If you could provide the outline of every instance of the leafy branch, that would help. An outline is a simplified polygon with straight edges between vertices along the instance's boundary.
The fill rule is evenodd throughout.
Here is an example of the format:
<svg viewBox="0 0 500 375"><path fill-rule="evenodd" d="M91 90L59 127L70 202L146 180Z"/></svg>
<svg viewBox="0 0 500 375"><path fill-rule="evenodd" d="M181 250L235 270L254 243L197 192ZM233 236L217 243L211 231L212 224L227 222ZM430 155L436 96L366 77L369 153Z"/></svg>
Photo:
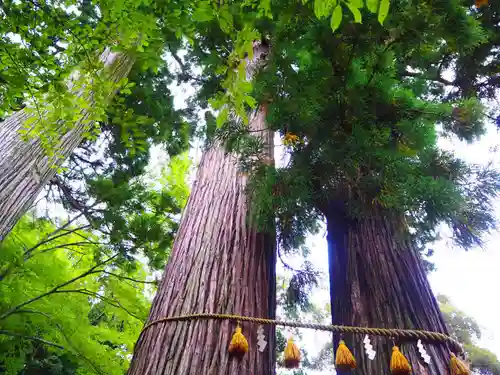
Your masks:
<svg viewBox="0 0 500 375"><path fill-rule="evenodd" d="M57 286L46 292L28 300L18 305L11 308L4 313L0 315L0 320L3 320L12 315L24 307L43 298L52 294L56 293L66 286L71 284L89 275L95 273L102 271L96 269L108 263L117 257L120 254L116 254L102 262L95 265L85 272Z"/></svg>
<svg viewBox="0 0 500 375"><path fill-rule="evenodd" d="M143 322L145 319L140 317L133 313L122 305L119 301L106 297L96 292L94 292L84 288L80 289L62 290L53 291L53 294L62 293L74 293L86 295L92 297L97 298L108 304L112 306L123 310L129 315Z"/></svg>
<svg viewBox="0 0 500 375"><path fill-rule="evenodd" d="M113 276L120 279L127 280L137 283L150 284L157 285L157 281L144 281L136 279L121 275L116 274L111 272L105 271L103 270L102 272L108 275Z"/></svg>
<svg viewBox="0 0 500 375"><path fill-rule="evenodd" d="M61 349L65 349L64 347L60 345L44 339L38 337L26 335L18 333L5 330L0 330L0 335L12 336L13 337L18 337L32 341L40 342L40 343Z"/></svg>

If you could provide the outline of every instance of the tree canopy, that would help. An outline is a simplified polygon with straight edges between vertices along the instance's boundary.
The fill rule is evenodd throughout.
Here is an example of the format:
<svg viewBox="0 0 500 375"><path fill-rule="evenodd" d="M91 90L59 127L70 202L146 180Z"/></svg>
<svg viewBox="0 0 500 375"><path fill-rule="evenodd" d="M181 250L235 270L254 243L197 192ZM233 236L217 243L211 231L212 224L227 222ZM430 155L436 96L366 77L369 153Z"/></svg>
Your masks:
<svg viewBox="0 0 500 375"><path fill-rule="evenodd" d="M70 227L61 233L54 235L55 228L48 220L24 217L0 247L0 287L2 298L0 305L0 370L4 374L122 374L127 369L129 357L147 314L149 307L148 295L154 291L154 281L146 280L148 273L144 266L124 267L110 248L98 242L98 237L87 231Z"/></svg>
<svg viewBox="0 0 500 375"><path fill-rule="evenodd" d="M421 246L435 238L437 225L444 222L452 227L457 243L466 248L482 244L482 235L496 226L490 200L497 195L499 178L496 170L466 164L448 151L439 149L438 137L455 137L470 142L483 134L487 119L496 117L496 109L488 106L487 100L497 88L488 69L464 72L460 67L464 59L478 59L468 65L495 66L497 4L477 9L461 1L439 2L428 3L395 2L383 27L367 13L362 24L345 23L333 34L327 20L316 20L308 4L284 3L271 22L262 27L273 45L266 66L256 79L254 93L259 103L269 100L267 120L270 128L281 133L290 161L281 168L261 167L254 184L256 213L266 220L273 213L278 216L281 241L285 248L297 247L297 240L314 225L321 213L325 214L328 202L337 202L350 217L364 216L374 207L404 215L415 232L415 242ZM244 142L250 135L240 128L239 142L229 136L230 146L243 149L243 156L252 152L252 142ZM464 89L464 81L477 82L473 91ZM294 141L287 142L286 134L294 136ZM443 74L455 77L448 81Z"/></svg>

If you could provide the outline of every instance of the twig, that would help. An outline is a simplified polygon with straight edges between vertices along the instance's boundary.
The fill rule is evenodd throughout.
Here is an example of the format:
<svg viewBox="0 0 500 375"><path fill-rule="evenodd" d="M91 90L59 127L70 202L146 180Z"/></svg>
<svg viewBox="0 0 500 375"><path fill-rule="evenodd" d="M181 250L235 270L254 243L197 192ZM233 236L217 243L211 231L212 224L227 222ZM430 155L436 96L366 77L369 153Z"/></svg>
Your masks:
<svg viewBox="0 0 500 375"><path fill-rule="evenodd" d="M424 75L424 74L413 72L409 72L405 70L405 71L400 73L402 76L411 77L422 78L427 80L441 83L450 86L454 86L455 84L454 82L450 81L449 81L438 75L435 77L429 77Z"/></svg>
<svg viewBox="0 0 500 375"><path fill-rule="evenodd" d="M48 291L26 301L8 310L0 316L0 321L12 315L25 306L37 301L47 296L55 293L64 287L76 281L89 275L94 273L101 272L101 270L96 271L97 268L104 265L104 264L108 263L119 255L118 253L104 261L97 264L85 272L55 287Z"/></svg>
<svg viewBox="0 0 500 375"><path fill-rule="evenodd" d="M61 349L65 349L64 347L60 345L38 337L25 335L9 331L4 330L0 330L0 335L5 335L14 337L18 337L32 341L40 342L41 343Z"/></svg>
<svg viewBox="0 0 500 375"><path fill-rule="evenodd" d="M34 250L35 250L41 246L54 240L61 237L65 236L69 234L74 233L80 230L85 229L90 227L90 225L86 225L79 227L65 232L61 234L51 237L48 238L42 241L41 241L31 248L25 251L23 255L24 255L25 259L29 259Z"/></svg>
<svg viewBox="0 0 500 375"><path fill-rule="evenodd" d="M67 243L56 246L41 250L42 251L37 252L37 254L41 254L61 248L65 249L72 252L76 252L85 255L86 254L72 249L67 248L70 246L88 246L90 245L95 246L95 244L94 243L84 242L74 242L72 243Z"/></svg>
<svg viewBox="0 0 500 375"><path fill-rule="evenodd" d="M59 293L74 293L81 294L89 296L100 299L106 303L114 307L119 308L125 311L126 313L142 322L144 322L145 319L139 317L130 311L122 305L119 301L111 299L105 296L103 296L98 293L85 289L74 289L70 290L58 290L53 292L54 294Z"/></svg>
<svg viewBox="0 0 500 375"><path fill-rule="evenodd" d="M133 282L147 284L152 284L157 285L157 281L143 281L132 278L125 276L120 275L110 272L102 270L104 271L101 271L105 274L116 277L122 279L128 280Z"/></svg>
<svg viewBox="0 0 500 375"><path fill-rule="evenodd" d="M173 51L170 45L168 45L168 48L170 53L175 60L179 65L181 69L183 75L197 82L202 83L206 83L207 81L201 78L196 77L191 74L186 66L182 61L178 55L174 52Z"/></svg>

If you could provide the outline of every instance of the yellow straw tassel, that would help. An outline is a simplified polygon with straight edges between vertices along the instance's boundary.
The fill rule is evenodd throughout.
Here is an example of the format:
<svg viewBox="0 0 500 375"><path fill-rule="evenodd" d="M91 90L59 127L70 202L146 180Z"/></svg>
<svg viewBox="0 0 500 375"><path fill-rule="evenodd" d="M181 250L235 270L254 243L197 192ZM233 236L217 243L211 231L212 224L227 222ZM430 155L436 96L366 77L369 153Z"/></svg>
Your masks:
<svg viewBox="0 0 500 375"><path fill-rule="evenodd" d="M480 8L484 6L488 6L489 1L487 0L475 0L475 6L478 8Z"/></svg>
<svg viewBox="0 0 500 375"><path fill-rule="evenodd" d="M293 338L289 338L284 352L284 363L286 368L298 368L299 366L300 361L301 357L300 351L295 343L294 344Z"/></svg>
<svg viewBox="0 0 500 375"><path fill-rule="evenodd" d="M451 354L450 365L450 371L451 375L470 375L471 373L469 369L467 367L461 360L456 357L454 353Z"/></svg>
<svg viewBox="0 0 500 375"><path fill-rule="evenodd" d="M406 357L402 354L397 346L393 346L392 353L390 364L391 373L394 375L411 375L411 367Z"/></svg>
<svg viewBox="0 0 500 375"><path fill-rule="evenodd" d="M340 370L345 371L357 368L356 367L356 361L353 355L343 340L341 340L337 349L335 359L335 367Z"/></svg>
<svg viewBox="0 0 500 375"><path fill-rule="evenodd" d="M241 357L247 352L249 347L248 342L244 335L242 334L242 330L239 324L236 328L229 346L229 353L236 356Z"/></svg>

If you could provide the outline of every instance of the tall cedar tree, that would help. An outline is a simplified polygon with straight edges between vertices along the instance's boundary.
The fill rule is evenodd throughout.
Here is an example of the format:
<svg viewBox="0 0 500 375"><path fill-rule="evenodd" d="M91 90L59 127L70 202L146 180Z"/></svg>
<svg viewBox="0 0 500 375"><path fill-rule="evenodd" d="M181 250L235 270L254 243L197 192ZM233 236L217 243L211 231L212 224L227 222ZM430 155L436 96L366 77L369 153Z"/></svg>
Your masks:
<svg viewBox="0 0 500 375"><path fill-rule="evenodd" d="M274 242L271 235L256 230L248 220L249 201L246 192L247 175L241 172L234 155L226 152L215 140L203 155L192 191L182 217L177 237L149 316L148 322L167 316L176 316L201 312L269 317L271 308L274 304L274 282ZM142 334L136 345L129 375L170 374L239 374L243 373L270 374L273 366L272 329L265 332L270 341L263 353L257 350L255 328L250 324L241 325L252 349L240 360L228 355L228 347L235 326L226 322L200 320L191 323L182 322L154 325ZM272 137L265 124L265 106L261 106L250 118L249 128L258 135L263 145L261 157L271 162L273 148ZM253 60L247 65L247 70L257 69L267 51L266 45L256 45Z"/></svg>
<svg viewBox="0 0 500 375"><path fill-rule="evenodd" d="M496 196L500 184L498 172L466 164L451 153L437 148L437 136L454 136L470 142L483 133L485 116L497 117L482 106L481 101L494 95L497 84L493 70L497 63L499 4L494 4L477 9L467 2L456 1L394 2L383 28L369 13L363 13L363 24L345 23L333 34L329 22L314 19L312 5L288 2L273 8L274 22L260 24L261 31L270 37L272 49L267 65L256 80L256 99L271 98L267 121L271 130L297 135L298 141L285 147L290 151L290 162L281 169L268 168L266 173L255 174L252 182L254 213L264 226L273 214L278 215L279 242L285 250L299 246L306 232L314 228L320 216L327 218L332 316L332 324L447 331L427 279L421 252L435 236L437 224L446 223L452 228L457 243L466 248L482 244L481 236L495 226L491 198ZM360 337L346 338L358 361L358 375L387 372L392 343L385 339L373 339L378 349L375 361L367 361ZM449 351L442 345L429 345L432 361L429 366L422 363L415 344L398 342L409 359L416 374L448 374Z"/></svg>

